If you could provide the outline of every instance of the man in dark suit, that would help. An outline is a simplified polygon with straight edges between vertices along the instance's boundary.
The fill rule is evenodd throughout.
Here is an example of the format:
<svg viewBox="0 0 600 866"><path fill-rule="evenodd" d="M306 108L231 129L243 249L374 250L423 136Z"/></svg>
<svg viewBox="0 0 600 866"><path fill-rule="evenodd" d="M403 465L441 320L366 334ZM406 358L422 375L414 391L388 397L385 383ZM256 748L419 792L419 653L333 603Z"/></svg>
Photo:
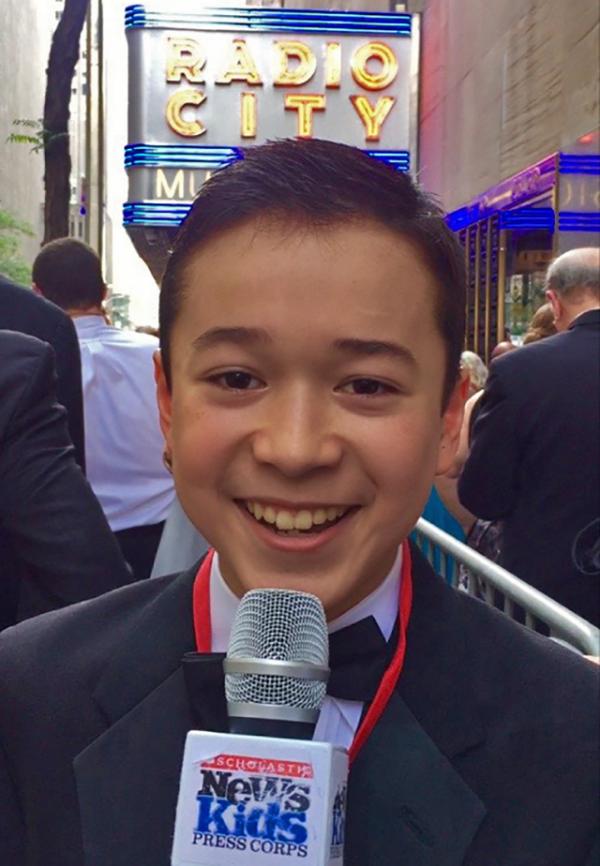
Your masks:
<svg viewBox="0 0 600 866"><path fill-rule="evenodd" d="M353 866L593 866L597 851L597 667L444 584L406 539L423 508L435 474L449 471L456 450L465 395L458 369L464 330L463 254L436 207L406 176L348 146L299 139L250 148L237 164L211 176L194 202L168 263L161 291L161 354L156 359L158 395L166 453L184 510L213 547L200 569L146 581L20 625L0 639L0 862L23 866L168 866L183 745L188 729L227 729L222 660L241 595L260 586L313 592L324 606L328 622L332 671L314 737L351 749L344 863ZM217 847L225 847L233 833L216 822Z"/></svg>
<svg viewBox="0 0 600 866"><path fill-rule="evenodd" d="M98 503L75 460L67 428L64 408L56 402L55 389L54 354L51 347L32 337L10 331L0 332L0 629L31 616L95 596L131 581L131 577Z"/></svg>
<svg viewBox="0 0 600 866"><path fill-rule="evenodd" d="M50 344L54 349L56 361L57 381L56 391L58 401L66 408L69 433L75 448L75 459L85 472L84 427L81 370L79 346L74 326L69 317L55 305L36 295L31 291L8 280L0 274L0 329L11 330L31 335Z"/></svg>
<svg viewBox="0 0 600 866"><path fill-rule="evenodd" d="M503 521L501 565L594 624L600 625L600 462L597 455L600 441L600 310L599 253L598 248L570 250L555 260L547 274L547 291L559 333L506 355L493 363L473 431L471 451L459 481L459 494L462 504L480 518Z"/></svg>

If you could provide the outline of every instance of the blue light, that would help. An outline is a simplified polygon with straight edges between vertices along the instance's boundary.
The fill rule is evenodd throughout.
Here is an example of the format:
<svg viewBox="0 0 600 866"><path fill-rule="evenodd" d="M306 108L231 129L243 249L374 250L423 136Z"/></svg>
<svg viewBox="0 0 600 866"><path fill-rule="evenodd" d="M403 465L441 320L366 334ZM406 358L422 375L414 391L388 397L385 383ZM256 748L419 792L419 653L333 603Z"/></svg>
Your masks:
<svg viewBox="0 0 600 866"><path fill-rule="evenodd" d="M571 154L559 153L559 174L565 174L600 175L600 154Z"/></svg>
<svg viewBox="0 0 600 866"><path fill-rule="evenodd" d="M239 147L188 145L148 145L139 143L125 146L125 167L153 167L164 166L214 169L237 160L243 158L243 151Z"/></svg>
<svg viewBox="0 0 600 866"><path fill-rule="evenodd" d="M387 150L367 149L363 151L368 155L381 161L386 163L392 167L401 171L406 172L410 171L410 152L405 150Z"/></svg>
<svg viewBox="0 0 600 866"><path fill-rule="evenodd" d="M501 211L499 216L500 228L510 230L542 230L554 231L555 223L555 216L553 208L524 207L512 210Z"/></svg>
<svg viewBox="0 0 600 866"><path fill-rule="evenodd" d="M600 232L600 213L596 212L583 212L561 211L558 218L559 230L566 231L596 232Z"/></svg>
<svg viewBox="0 0 600 866"><path fill-rule="evenodd" d="M180 167L194 169L215 169L243 158L244 152L243 148L232 146L173 145L158 145L138 143L125 145L125 168L144 167ZM410 152L405 150L385 150L369 149L364 151L370 156L384 162L401 171L408 171L410 167Z"/></svg>
<svg viewBox="0 0 600 866"><path fill-rule="evenodd" d="M477 217L469 213L469 208L464 207L446 215L446 223L452 231L458 231L467 227L472 222L476 221Z"/></svg>
<svg viewBox="0 0 600 866"><path fill-rule="evenodd" d="M232 8L228 7L210 8L196 12L165 12L149 10L142 4L134 4L125 8L125 28L182 28L187 29L274 32L280 31L330 33L363 33L411 36L412 15L405 13L344 12L294 9Z"/></svg>
<svg viewBox="0 0 600 866"><path fill-rule="evenodd" d="M125 226L132 225L159 226L177 228L187 215L191 207L191 202L180 202L176 203L162 202L129 202L123 205L123 222Z"/></svg>

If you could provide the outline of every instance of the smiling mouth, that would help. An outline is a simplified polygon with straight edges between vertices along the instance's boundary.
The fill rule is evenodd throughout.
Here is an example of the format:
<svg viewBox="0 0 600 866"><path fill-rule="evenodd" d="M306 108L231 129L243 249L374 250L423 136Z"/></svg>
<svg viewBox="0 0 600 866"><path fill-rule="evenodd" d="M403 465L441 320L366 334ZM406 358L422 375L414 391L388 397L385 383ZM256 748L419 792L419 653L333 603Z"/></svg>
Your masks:
<svg viewBox="0 0 600 866"><path fill-rule="evenodd" d="M246 511L255 520L279 536L296 537L301 537L322 532L337 524L351 513L357 510L357 506L320 506L313 508L304 508L295 510L282 508L277 506L252 500L236 500L237 504Z"/></svg>

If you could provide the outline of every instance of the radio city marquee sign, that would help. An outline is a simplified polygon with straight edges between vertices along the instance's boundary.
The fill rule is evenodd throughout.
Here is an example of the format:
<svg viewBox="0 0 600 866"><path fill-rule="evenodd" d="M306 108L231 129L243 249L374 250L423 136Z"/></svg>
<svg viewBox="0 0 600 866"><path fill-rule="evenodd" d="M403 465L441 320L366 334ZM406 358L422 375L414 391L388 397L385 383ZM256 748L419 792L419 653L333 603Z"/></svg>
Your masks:
<svg viewBox="0 0 600 866"><path fill-rule="evenodd" d="M176 11L142 5L127 6L125 19L129 46L129 140L124 157L129 177L129 200L124 209L125 224L177 226L209 172L241 156L241 149L271 139L289 137L330 139L358 146L404 171L410 164L411 113L415 105L414 45L411 36L412 17L406 14L333 12L252 7L203 9L195 3Z"/></svg>

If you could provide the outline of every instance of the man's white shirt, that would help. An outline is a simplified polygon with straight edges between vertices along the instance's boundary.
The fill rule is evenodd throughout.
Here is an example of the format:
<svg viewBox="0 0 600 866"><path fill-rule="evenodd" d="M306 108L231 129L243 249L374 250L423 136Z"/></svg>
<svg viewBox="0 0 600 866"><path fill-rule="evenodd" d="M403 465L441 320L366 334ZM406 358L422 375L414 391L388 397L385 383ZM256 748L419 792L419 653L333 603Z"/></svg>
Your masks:
<svg viewBox="0 0 600 866"><path fill-rule="evenodd" d="M370 616L374 617L386 641L390 638L398 615L402 553L400 547L395 562L385 579L371 594L338 618L328 623L328 631L332 633ZM364 706L363 702L340 699L327 695L323 703L313 739L349 748L358 727ZM221 573L218 554L214 554L210 577L210 607L212 642L212 652L226 652L239 600L227 585Z"/></svg>
<svg viewBox="0 0 600 866"><path fill-rule="evenodd" d="M117 329L106 324L101 315L74 317L81 353L85 430L86 474L113 531L159 523L165 519L174 496L172 479L162 463L164 441L159 426L152 358L159 341L150 335Z"/></svg>

